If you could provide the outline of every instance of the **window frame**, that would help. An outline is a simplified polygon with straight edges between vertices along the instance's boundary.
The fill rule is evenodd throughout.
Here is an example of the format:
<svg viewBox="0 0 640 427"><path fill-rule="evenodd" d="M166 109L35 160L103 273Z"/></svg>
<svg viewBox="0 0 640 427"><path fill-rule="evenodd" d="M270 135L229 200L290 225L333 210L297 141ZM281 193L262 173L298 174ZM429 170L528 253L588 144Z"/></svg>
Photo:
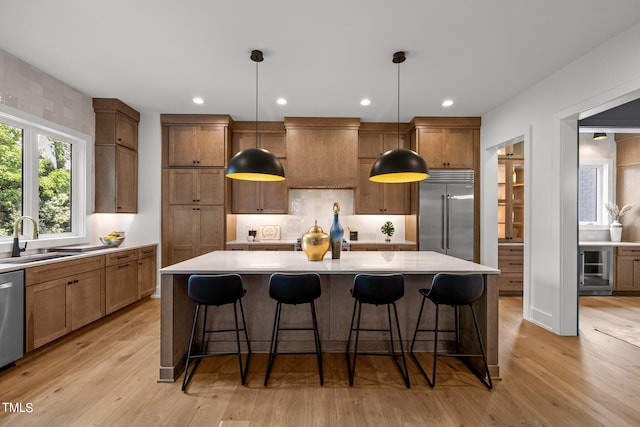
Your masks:
<svg viewBox="0 0 640 427"><path fill-rule="evenodd" d="M615 192L614 159L585 159L579 161L579 168L585 168L596 169L598 186L596 197L597 208L596 212L597 218L596 222L579 221L579 228L583 230L601 230L608 229L611 221L605 206L605 202L615 203Z"/></svg>
<svg viewBox="0 0 640 427"><path fill-rule="evenodd" d="M22 233L19 237L22 247L25 240L29 241L29 249L36 249L67 244L81 243L88 241L89 229L88 213L91 196L89 183L91 169L90 164L92 143L92 137L82 133L48 121L5 105L0 105L0 121L8 125L21 128L23 132L23 199L22 214L34 217L38 214L39 204L38 185L39 187L38 135L42 135L65 141L72 144L71 165L72 176L71 181L71 232L51 234L41 234L37 240L31 240L32 232L32 224L28 221L23 221ZM0 251L7 252L11 250L12 242L12 236L0 237Z"/></svg>

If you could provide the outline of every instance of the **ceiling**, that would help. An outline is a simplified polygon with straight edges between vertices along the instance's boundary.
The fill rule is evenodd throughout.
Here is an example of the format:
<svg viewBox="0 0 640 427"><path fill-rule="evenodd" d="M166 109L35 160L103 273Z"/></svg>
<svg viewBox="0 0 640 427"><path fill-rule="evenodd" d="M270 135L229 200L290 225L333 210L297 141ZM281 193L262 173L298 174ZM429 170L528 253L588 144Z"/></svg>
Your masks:
<svg viewBox="0 0 640 427"><path fill-rule="evenodd" d="M364 121L396 121L398 117L398 66L391 62L394 51L404 50L408 58L400 67L400 119L405 122L416 116L480 116L631 26L640 21L639 0L400 0L273 0L269 1L155 0L113 0L101 2L81 0L1 0L0 48L92 97L116 97L142 112L230 114L235 120L256 120L256 65L248 58L252 49L262 49L265 59L259 66L259 120L282 120L284 116L359 117ZM444 109L440 103L450 97L455 105ZM203 105L194 105L191 100L198 95L206 101ZM275 99L282 96L289 101L284 107L276 104ZM359 104L364 96L372 101L366 108Z"/></svg>

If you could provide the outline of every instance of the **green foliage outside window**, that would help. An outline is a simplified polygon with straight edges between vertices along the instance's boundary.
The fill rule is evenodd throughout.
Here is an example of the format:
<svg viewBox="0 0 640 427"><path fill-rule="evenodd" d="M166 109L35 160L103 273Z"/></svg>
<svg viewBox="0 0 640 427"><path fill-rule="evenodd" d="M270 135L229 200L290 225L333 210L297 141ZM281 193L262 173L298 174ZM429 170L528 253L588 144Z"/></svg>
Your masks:
<svg viewBox="0 0 640 427"><path fill-rule="evenodd" d="M39 210L37 218L41 234L71 232L71 144L54 138L38 135L38 151L39 155L38 174ZM26 197L30 189L23 189L23 133L21 129L0 123L0 236L12 236L14 220L23 214L23 190Z"/></svg>

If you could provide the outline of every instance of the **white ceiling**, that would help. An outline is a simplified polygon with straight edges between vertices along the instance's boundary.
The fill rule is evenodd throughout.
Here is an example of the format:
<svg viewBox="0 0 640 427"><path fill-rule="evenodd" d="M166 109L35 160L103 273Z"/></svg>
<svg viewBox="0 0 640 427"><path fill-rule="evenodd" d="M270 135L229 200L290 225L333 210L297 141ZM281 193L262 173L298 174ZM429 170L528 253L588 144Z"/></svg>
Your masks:
<svg viewBox="0 0 640 427"><path fill-rule="evenodd" d="M627 0L262 0L121 0L99 1L73 0L0 0L0 48L93 97L116 97L142 112L230 114L236 120L255 120L255 64L249 58L251 49L263 49L265 60L259 66L259 120L281 120L286 116L360 117L364 121L397 121L397 66L391 62L393 52L404 49L408 59L401 66L401 121L409 121L413 116L482 115L640 20L640 0ZM445 110L440 104L446 97L455 100L454 106ZM205 105L197 106L190 101L195 95L205 98ZM276 106L275 99L281 96L288 98L287 106ZM366 96L373 104L363 108L358 102Z"/></svg>

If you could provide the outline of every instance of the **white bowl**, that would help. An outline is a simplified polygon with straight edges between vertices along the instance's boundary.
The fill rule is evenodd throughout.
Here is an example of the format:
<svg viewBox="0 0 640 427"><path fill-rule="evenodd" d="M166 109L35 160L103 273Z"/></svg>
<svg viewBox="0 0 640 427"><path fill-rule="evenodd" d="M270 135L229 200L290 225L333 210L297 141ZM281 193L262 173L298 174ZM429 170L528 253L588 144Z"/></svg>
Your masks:
<svg viewBox="0 0 640 427"><path fill-rule="evenodd" d="M100 240L102 244L108 247L117 247L121 245L125 239L125 237L121 237L114 239L108 239L105 237L99 237Z"/></svg>

